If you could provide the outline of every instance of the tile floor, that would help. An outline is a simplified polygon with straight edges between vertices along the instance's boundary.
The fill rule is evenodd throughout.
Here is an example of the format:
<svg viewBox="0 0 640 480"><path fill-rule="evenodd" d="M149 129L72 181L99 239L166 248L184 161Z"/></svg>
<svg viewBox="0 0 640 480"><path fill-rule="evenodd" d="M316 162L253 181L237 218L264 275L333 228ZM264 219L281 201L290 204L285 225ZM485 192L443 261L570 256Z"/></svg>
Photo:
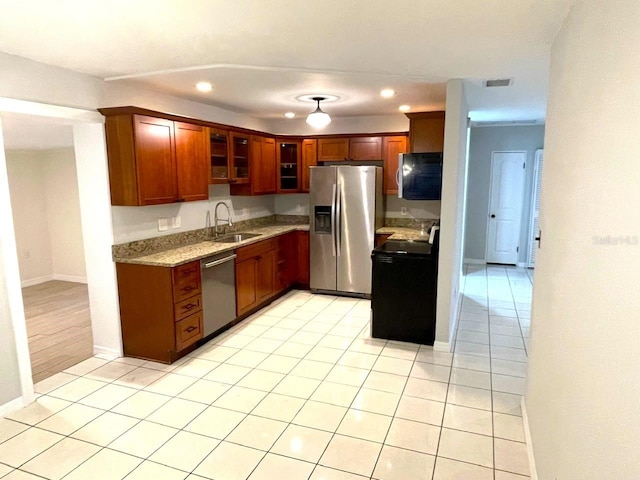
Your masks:
<svg viewBox="0 0 640 480"><path fill-rule="evenodd" d="M532 281L527 271L514 268L468 266L454 354L422 346L369 338L369 301L294 292L171 366L125 358L111 360L93 357L36 385L39 398L35 403L0 420L0 476L3 480L50 479L80 480L143 479L217 479L412 480L522 480L529 477L520 408L526 367Z"/></svg>

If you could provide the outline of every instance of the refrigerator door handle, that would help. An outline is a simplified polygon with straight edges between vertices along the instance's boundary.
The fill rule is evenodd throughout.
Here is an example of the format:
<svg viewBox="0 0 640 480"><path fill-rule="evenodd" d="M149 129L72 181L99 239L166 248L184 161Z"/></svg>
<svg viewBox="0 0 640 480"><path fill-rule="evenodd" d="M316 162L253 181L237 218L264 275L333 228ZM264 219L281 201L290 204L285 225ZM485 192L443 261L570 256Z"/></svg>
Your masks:
<svg viewBox="0 0 640 480"><path fill-rule="evenodd" d="M336 246L337 256L341 256L342 224L342 198L341 185L338 181L337 187L336 198L337 202L336 223Z"/></svg>
<svg viewBox="0 0 640 480"><path fill-rule="evenodd" d="M333 257L337 256L336 246L337 238L336 227L337 229L336 212L336 205L337 201L336 190L336 185L334 182L332 192L331 215L331 233L332 253Z"/></svg>
<svg viewBox="0 0 640 480"><path fill-rule="evenodd" d="M403 181L402 177L403 163L403 154L399 154L398 165L399 165L398 169L396 173L396 179L398 187L398 198L403 198Z"/></svg>

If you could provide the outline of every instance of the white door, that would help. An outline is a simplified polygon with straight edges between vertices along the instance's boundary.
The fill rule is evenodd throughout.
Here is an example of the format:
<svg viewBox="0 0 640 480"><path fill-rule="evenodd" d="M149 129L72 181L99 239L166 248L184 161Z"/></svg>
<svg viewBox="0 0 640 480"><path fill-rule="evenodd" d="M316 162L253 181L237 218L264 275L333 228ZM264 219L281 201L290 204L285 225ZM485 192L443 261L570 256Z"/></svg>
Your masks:
<svg viewBox="0 0 640 480"><path fill-rule="evenodd" d="M518 258L524 184L524 168L526 160L526 152L493 152L492 160L489 209L486 263L517 264Z"/></svg>
<svg viewBox="0 0 640 480"><path fill-rule="evenodd" d="M532 192L531 215L529 247L529 258L528 267L534 267L535 265L536 254L538 245L537 246L536 240L539 235L539 222L538 224L541 190L541 182L543 158L543 149L538 149L535 154L533 187Z"/></svg>

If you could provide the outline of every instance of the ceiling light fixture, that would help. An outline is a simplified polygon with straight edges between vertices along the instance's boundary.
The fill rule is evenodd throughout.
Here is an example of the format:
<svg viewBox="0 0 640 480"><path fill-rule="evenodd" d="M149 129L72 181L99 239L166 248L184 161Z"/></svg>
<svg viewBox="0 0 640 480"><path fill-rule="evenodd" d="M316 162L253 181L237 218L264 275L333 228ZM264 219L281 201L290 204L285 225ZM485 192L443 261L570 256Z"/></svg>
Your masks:
<svg viewBox="0 0 640 480"><path fill-rule="evenodd" d="M313 101L317 102L317 106L316 110L312 112L307 116L306 123L315 128L323 128L331 123L331 119L329 115L320 109L320 101L325 100L325 97L312 97Z"/></svg>
<svg viewBox="0 0 640 480"><path fill-rule="evenodd" d="M410 110L411 109L410 105L400 105L398 109L403 112L406 112Z"/></svg>
<svg viewBox="0 0 640 480"><path fill-rule="evenodd" d="M285 117L289 119L292 119L296 116L294 112L286 112L284 115Z"/></svg>
<svg viewBox="0 0 640 480"><path fill-rule="evenodd" d="M208 92L212 91L212 84L208 82L204 81L199 81L195 86L198 91L204 92Z"/></svg>
<svg viewBox="0 0 640 480"><path fill-rule="evenodd" d="M384 98L390 98L396 95L396 93L393 89L387 88L384 89L380 91L380 95Z"/></svg>

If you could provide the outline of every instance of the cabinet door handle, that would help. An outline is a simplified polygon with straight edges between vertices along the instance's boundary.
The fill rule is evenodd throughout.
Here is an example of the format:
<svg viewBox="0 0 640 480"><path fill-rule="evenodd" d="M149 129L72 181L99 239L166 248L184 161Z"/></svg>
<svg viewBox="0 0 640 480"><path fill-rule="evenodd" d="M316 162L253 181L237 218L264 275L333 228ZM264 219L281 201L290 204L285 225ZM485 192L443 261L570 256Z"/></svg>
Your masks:
<svg viewBox="0 0 640 480"><path fill-rule="evenodd" d="M191 326L185 329L186 334L187 333L191 333L191 332L196 330L197 328L193 326Z"/></svg>
<svg viewBox="0 0 640 480"><path fill-rule="evenodd" d="M197 304L190 303L181 307L183 308L181 309L189 310L197 306Z"/></svg>
<svg viewBox="0 0 640 480"><path fill-rule="evenodd" d="M195 289L196 288L190 285L189 286L183 287L182 290L186 292L189 292Z"/></svg>

